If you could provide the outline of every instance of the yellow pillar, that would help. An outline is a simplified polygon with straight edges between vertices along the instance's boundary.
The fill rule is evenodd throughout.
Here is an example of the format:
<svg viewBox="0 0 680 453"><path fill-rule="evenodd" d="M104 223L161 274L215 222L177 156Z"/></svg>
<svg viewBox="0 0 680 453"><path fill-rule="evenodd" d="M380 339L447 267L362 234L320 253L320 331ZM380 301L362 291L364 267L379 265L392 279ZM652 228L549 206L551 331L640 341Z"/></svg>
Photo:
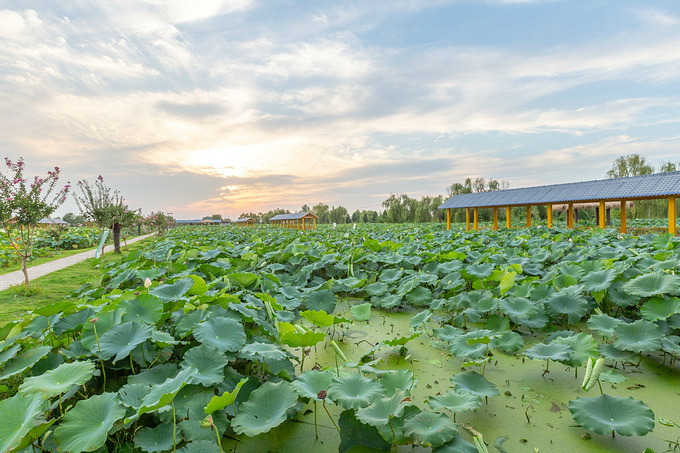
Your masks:
<svg viewBox="0 0 680 453"><path fill-rule="evenodd" d="M669 229L669 233L676 235L676 213L675 204L676 197L671 195L668 199L668 207Z"/></svg>
<svg viewBox="0 0 680 453"><path fill-rule="evenodd" d="M548 228L552 228L553 219L553 215L552 204L548 204L547 207L547 224Z"/></svg>
<svg viewBox="0 0 680 453"><path fill-rule="evenodd" d="M599 227L603 230L606 226L606 212L605 201L600 201L599 204Z"/></svg>
<svg viewBox="0 0 680 453"><path fill-rule="evenodd" d="M314 230L316 227L316 218L314 218Z"/></svg>
<svg viewBox="0 0 680 453"><path fill-rule="evenodd" d="M621 200L620 205L621 217L620 215L621 221L620 220L621 225L621 233L625 233L627 232L626 219L626 202L625 200Z"/></svg>
<svg viewBox="0 0 680 453"><path fill-rule="evenodd" d="M498 211L497 207L493 207L493 229L496 230L498 229Z"/></svg>
<svg viewBox="0 0 680 453"><path fill-rule="evenodd" d="M474 208L474 220L473 218L474 224L474 229L477 230L478 230L478 208Z"/></svg>
<svg viewBox="0 0 680 453"><path fill-rule="evenodd" d="M527 228L531 228L531 205L527 206Z"/></svg>
<svg viewBox="0 0 680 453"><path fill-rule="evenodd" d="M451 228L451 209L449 208L448 207L446 211L447 225L447 230L450 230Z"/></svg>
<svg viewBox="0 0 680 453"><path fill-rule="evenodd" d="M470 229L470 208L466 208L466 231L469 231Z"/></svg>
<svg viewBox="0 0 680 453"><path fill-rule="evenodd" d="M567 227L571 229L575 228L574 227L574 213L573 202L569 202L568 204L567 219Z"/></svg>
<svg viewBox="0 0 680 453"><path fill-rule="evenodd" d="M511 227L511 208L510 206L506 206L506 226L509 230Z"/></svg>

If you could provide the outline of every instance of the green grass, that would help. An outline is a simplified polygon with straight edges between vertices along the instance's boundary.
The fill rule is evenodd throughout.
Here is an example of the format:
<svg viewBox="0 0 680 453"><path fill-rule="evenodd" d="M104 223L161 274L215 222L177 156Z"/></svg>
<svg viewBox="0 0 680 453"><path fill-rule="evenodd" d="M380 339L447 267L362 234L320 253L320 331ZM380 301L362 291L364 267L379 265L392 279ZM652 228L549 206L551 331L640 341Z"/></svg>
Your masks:
<svg viewBox="0 0 680 453"><path fill-rule="evenodd" d="M37 291L30 291L33 295L24 295L25 290L18 286L0 292L0 326L17 319L30 310L64 300L69 295L84 284L99 277L103 270L105 264L119 260L128 253L144 247L145 243L155 239L149 238L128 245L127 250L122 246L123 256L108 252L99 259L90 258L82 262L38 278L31 280L31 287ZM57 258L62 258L69 255L62 255Z"/></svg>

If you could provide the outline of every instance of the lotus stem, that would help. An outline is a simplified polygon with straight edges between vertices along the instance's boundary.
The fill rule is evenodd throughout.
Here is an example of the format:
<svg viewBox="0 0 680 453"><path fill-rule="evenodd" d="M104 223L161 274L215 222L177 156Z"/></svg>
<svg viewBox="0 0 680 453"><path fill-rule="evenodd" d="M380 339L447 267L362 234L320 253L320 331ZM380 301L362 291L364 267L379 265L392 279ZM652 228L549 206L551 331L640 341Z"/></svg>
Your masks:
<svg viewBox="0 0 680 453"><path fill-rule="evenodd" d="M174 401L172 401L171 404L172 408L173 420L173 453L176 453L176 429L177 425L176 420L176 414L175 410Z"/></svg>
<svg viewBox="0 0 680 453"><path fill-rule="evenodd" d="M341 437L341 434L339 428L335 422L333 418L327 408L325 404L325 399L323 402L323 406L329 417L335 427L337 431L339 436Z"/></svg>
<svg viewBox="0 0 680 453"><path fill-rule="evenodd" d="M98 352L101 352L101 349L99 340L96 328L96 325L93 321L93 328L94 332L98 347Z"/></svg>
<svg viewBox="0 0 680 453"><path fill-rule="evenodd" d="M132 358L132 354L130 354L129 357L131 369L133 375L136 374Z"/></svg>
<svg viewBox="0 0 680 453"><path fill-rule="evenodd" d="M220 452L220 453L224 453L221 444L221 440L217 427L213 424L214 431L216 435L218 445Z"/></svg>
<svg viewBox="0 0 680 453"><path fill-rule="evenodd" d="M274 439L275 449L277 453L278 453L279 449L278 448L278 442L276 433L276 429L275 427L272 431Z"/></svg>
<svg viewBox="0 0 680 453"><path fill-rule="evenodd" d="M314 404L314 419L315 433L315 437L318 441L318 434L317 415L317 402L315 399Z"/></svg>
<svg viewBox="0 0 680 453"><path fill-rule="evenodd" d="M396 448L394 449L398 448L397 445L397 441L395 432L393 426L391 422L391 416L388 416L388 423L391 429L393 437L393 446Z"/></svg>

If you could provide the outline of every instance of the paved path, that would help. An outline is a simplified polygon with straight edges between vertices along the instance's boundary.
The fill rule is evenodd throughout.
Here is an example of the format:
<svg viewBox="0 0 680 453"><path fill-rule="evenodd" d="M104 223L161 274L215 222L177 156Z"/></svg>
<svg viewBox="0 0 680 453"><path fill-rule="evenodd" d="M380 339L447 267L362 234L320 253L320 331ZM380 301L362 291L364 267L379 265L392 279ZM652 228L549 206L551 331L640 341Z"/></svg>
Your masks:
<svg viewBox="0 0 680 453"><path fill-rule="evenodd" d="M30 280L46 275L53 272L73 265L83 261L89 258L94 258L96 249L73 255L28 268L28 272ZM0 275L0 291L8 289L10 286L25 282L23 271L19 270L4 275ZM127 240L128 244L147 238L152 235L148 234ZM113 251L113 244L108 244L105 248L105 253L107 248L110 249L109 252Z"/></svg>

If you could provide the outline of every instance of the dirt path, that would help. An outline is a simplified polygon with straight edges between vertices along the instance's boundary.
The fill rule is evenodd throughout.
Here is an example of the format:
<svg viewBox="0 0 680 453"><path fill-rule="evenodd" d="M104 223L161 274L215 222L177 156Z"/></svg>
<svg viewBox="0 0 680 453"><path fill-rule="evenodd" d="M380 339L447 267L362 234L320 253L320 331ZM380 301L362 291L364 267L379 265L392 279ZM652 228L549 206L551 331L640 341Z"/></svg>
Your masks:
<svg viewBox="0 0 680 453"><path fill-rule="evenodd" d="M96 249L84 252L28 268L29 278L32 280L50 273L70 266L95 256ZM0 291L8 289L10 286L25 282L22 270L18 270L4 275L0 275ZM148 234L127 240L128 244L147 238L152 235ZM113 246L109 245L105 249L109 248L108 254L113 250Z"/></svg>

